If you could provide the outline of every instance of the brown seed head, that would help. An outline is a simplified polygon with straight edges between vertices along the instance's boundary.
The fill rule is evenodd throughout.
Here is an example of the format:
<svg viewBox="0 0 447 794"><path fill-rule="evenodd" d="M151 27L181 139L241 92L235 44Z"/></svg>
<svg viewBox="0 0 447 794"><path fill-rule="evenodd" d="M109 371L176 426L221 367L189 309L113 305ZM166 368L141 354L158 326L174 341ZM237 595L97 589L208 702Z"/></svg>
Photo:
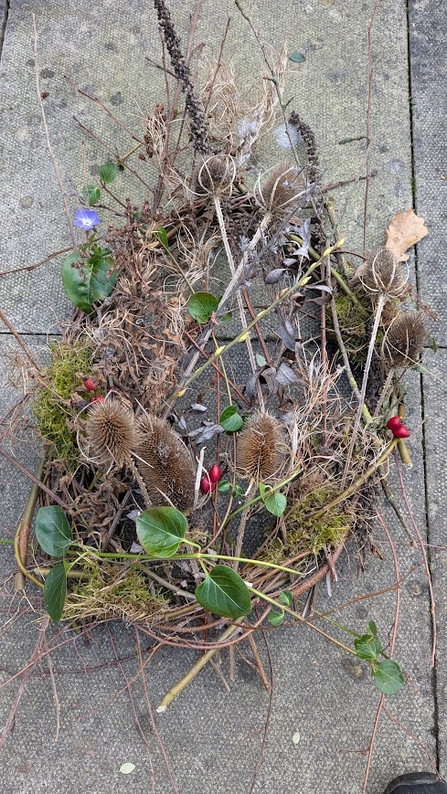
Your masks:
<svg viewBox="0 0 447 794"><path fill-rule="evenodd" d="M244 477L260 482L264 482L277 473L280 467L283 455L282 450L284 439L281 424L277 419L266 412L258 411L249 419L241 433L238 442L238 467Z"/></svg>
<svg viewBox="0 0 447 794"><path fill-rule="evenodd" d="M407 368L414 366L418 359L428 335L428 332L421 313L417 311L407 311L399 314L393 322L385 336L383 348L384 356L386 361L389 366Z"/></svg>
<svg viewBox="0 0 447 794"><path fill-rule="evenodd" d="M173 431L168 422L155 416L144 415L138 422L141 438L137 451L137 467L148 492L151 501L158 506L172 503L176 507L181 510L192 507L194 502L195 482L195 468L193 460L188 449L178 434Z"/></svg>
<svg viewBox="0 0 447 794"><path fill-rule="evenodd" d="M378 293L386 295L390 297L399 297L403 295L407 289L407 275L402 265L388 248L382 248L366 259L364 269L362 266L361 280L365 288L374 293Z"/></svg>
<svg viewBox="0 0 447 794"><path fill-rule="evenodd" d="M200 194L207 194L216 195L231 192L231 188L235 178L236 172L234 160L231 157L218 155L212 155L205 160L201 166L197 174L196 187L196 192Z"/></svg>
<svg viewBox="0 0 447 794"><path fill-rule="evenodd" d="M263 199L267 208L271 211L296 207L300 205L300 194L306 189L306 180L303 171L299 169L294 165L284 163L277 166L270 175L268 180L262 190Z"/></svg>
<svg viewBox="0 0 447 794"><path fill-rule="evenodd" d="M90 456L100 465L108 465L113 462L122 467L129 459L138 442L138 434L132 409L116 398L108 398L103 402L98 402L91 405L88 409L88 417L86 425L86 430Z"/></svg>

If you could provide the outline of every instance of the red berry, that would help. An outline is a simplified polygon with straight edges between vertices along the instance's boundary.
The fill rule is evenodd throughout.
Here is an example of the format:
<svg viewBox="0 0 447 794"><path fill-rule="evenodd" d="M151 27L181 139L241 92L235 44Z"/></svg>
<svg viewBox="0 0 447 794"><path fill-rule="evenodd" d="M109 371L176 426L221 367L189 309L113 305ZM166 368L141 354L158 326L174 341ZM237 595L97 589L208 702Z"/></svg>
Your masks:
<svg viewBox="0 0 447 794"><path fill-rule="evenodd" d="M199 487L201 492L205 494L209 493L213 486L208 476L206 476L201 479Z"/></svg>
<svg viewBox="0 0 447 794"><path fill-rule="evenodd" d="M99 403L103 403L106 401L105 400L104 396L100 395L96 395L96 396L90 398L90 404Z"/></svg>
<svg viewBox="0 0 447 794"><path fill-rule="evenodd" d="M222 476L222 471L220 466L217 464L213 464L215 465L212 465L208 473L209 479L213 484L218 483Z"/></svg>
<svg viewBox="0 0 447 794"><path fill-rule="evenodd" d="M393 433L395 429L400 428L403 424L403 419L402 419L398 416L393 416L388 420L387 424L387 428L393 431Z"/></svg>
<svg viewBox="0 0 447 794"><path fill-rule="evenodd" d="M393 416L388 420L387 424L387 428L391 430L394 436L398 438L406 438L410 436L410 432L406 426L405 426L402 418L398 416Z"/></svg>
<svg viewBox="0 0 447 794"><path fill-rule="evenodd" d="M83 383L84 387L88 390L94 392L97 390L97 387L93 381L90 377L86 377L85 379L84 377Z"/></svg>
<svg viewBox="0 0 447 794"><path fill-rule="evenodd" d="M410 436L410 432L407 427L403 424L401 426L396 428L393 432L394 436L401 439L406 438Z"/></svg>

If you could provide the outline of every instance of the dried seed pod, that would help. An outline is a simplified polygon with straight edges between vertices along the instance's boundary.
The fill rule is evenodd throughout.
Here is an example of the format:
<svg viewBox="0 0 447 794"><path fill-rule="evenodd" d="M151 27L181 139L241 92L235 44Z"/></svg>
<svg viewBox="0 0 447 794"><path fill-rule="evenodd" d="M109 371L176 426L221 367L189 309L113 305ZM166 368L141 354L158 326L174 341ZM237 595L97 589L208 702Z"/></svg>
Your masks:
<svg viewBox="0 0 447 794"><path fill-rule="evenodd" d="M230 156L213 155L204 160L197 174L196 185L196 192L200 194L208 194L215 195L232 192L230 191L236 175L236 168L234 160Z"/></svg>
<svg viewBox="0 0 447 794"><path fill-rule="evenodd" d="M407 291L407 274L401 264L392 252L388 248L383 248L367 258L362 269L361 275L359 274L360 280L365 288L374 293L378 293L392 297L400 297Z"/></svg>
<svg viewBox="0 0 447 794"><path fill-rule="evenodd" d="M385 337L383 345L383 352L386 363L392 367L397 367L408 368L414 366L418 359L424 344L428 336L428 332L421 313L417 311L407 311L399 314L393 322L388 331Z"/></svg>
<svg viewBox="0 0 447 794"><path fill-rule="evenodd" d="M138 443L138 434L132 409L120 400L112 397L101 402L95 399L88 409L88 417L86 425L86 431L89 449L89 453L98 465L108 465L112 463L122 466L130 459L133 451Z"/></svg>
<svg viewBox="0 0 447 794"><path fill-rule="evenodd" d="M281 465L283 455L282 448L284 440L281 423L274 417L266 412L258 411L249 419L241 433L238 442L238 467L244 477L260 482L264 482L277 473Z"/></svg>
<svg viewBox="0 0 447 794"><path fill-rule="evenodd" d="M300 195L306 188L306 181L303 170L299 169L294 165L283 163L276 167L270 175L262 191L263 200L267 208L271 211L295 207L300 204Z"/></svg>
<svg viewBox="0 0 447 794"><path fill-rule="evenodd" d="M138 420L141 441L136 451L137 455L137 467L152 502L156 505L172 504L180 510L184 510L193 506L195 487L195 468L192 457L188 449L180 437L165 420L147 414Z"/></svg>

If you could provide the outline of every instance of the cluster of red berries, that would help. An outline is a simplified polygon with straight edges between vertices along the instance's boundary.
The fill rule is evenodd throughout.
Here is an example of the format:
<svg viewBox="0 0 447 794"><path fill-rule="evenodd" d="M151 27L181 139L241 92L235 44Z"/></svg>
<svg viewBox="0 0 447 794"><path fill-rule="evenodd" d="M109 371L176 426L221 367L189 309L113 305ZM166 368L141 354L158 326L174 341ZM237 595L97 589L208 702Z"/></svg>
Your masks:
<svg viewBox="0 0 447 794"><path fill-rule="evenodd" d="M203 477L200 482L200 490L204 495L214 490L217 484L220 480L222 476L222 472L221 467L217 464L213 464L209 470L208 474Z"/></svg>
<svg viewBox="0 0 447 794"><path fill-rule="evenodd" d="M94 382L91 377L86 377L83 381L84 388L89 391L94 393L90 399L90 403L103 403L105 400L104 396L98 393L98 386Z"/></svg>
<svg viewBox="0 0 447 794"><path fill-rule="evenodd" d="M392 416L387 423L387 428L391 430L394 436L401 439L407 438L410 436L410 432L403 422L403 419L398 416Z"/></svg>

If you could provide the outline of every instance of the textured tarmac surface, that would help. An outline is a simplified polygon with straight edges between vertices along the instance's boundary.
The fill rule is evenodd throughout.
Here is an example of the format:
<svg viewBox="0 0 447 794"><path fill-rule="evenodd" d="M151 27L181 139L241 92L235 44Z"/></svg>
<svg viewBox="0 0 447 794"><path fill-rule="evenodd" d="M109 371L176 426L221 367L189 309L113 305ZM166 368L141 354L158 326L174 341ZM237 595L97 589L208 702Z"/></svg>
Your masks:
<svg viewBox="0 0 447 794"><path fill-rule="evenodd" d="M0 755L3 794L146 793L217 794L360 794L379 700L366 668L304 627L287 627L268 634L274 685L271 699L250 667L238 659L236 679L227 692L217 672L209 665L162 716L149 712L135 654L135 634L121 625L101 626L77 637L69 629L49 631L41 649L57 646L26 679L27 671L9 681L31 658L39 636L38 595L29 588L29 604L1 602L0 685L0 726L5 722L15 697L22 696L17 718ZM447 562L445 537L447 440L444 406L446 402L447 288L443 257L447 210L447 86L444 55L447 32L443 2L410 0L408 15L405 0L380 0L372 27L373 97L371 120L371 167L375 172L368 200L368 248L381 243L388 220L396 211L414 206L431 231L418 247L414 273L422 299L435 306L440 319L435 335L440 349L423 355L427 373L409 378L412 469L402 473L422 543L428 543L437 611L437 652L435 669L430 666L432 635L428 586L420 551L413 548L390 510L384 511L398 554L401 605L395 657L404 667L408 683L396 697L387 698L375 738L367 794L381 794L391 777L411 769L438 769L447 775ZM74 115L112 148L129 149L129 137L113 125L95 104L77 94L64 75L105 102L131 130L140 131L145 111L160 100L160 75L149 66L145 56L159 57L156 19L150 3L73 0L13 0L0 6L5 21L0 75L2 232L0 236L0 272L31 264L70 244L61 198L48 153L36 91L33 13L37 25L39 90L49 93L44 101L49 135L71 211L77 206L77 191L83 180L84 141L87 173L92 174L109 155L77 126ZM364 174L368 65L367 32L375 2L335 0L248 0L243 4L263 40L277 49L287 37L290 51L304 52L307 61L292 67L285 94L316 133L326 184ZM339 580L330 601L321 588L317 606L323 611L343 604L336 618L359 632L374 618L384 639L391 634L396 592L369 597L395 581L395 562L385 535L377 528L377 542L385 559L370 558L364 576L358 576L354 549L349 549L338 566ZM40 268L0 277L0 308L34 353L42 351L68 310L59 282L60 258ZM195 40L206 43L205 54L217 53L228 15L232 17L227 52L244 86L262 69L256 44L231 0L204 0ZM153 706L198 658L193 653L165 648L145 658L145 683ZM11 538L29 487L26 478L0 457L0 536ZM358 182L332 192L339 223L352 250L362 246L364 183ZM9 362L19 345L4 325L0 329L0 418L18 396L8 377ZM32 471L38 456L28 443L2 444ZM192 4L172 0L170 8L184 39ZM0 578L6 582L14 567L11 549L4 545L0 558ZM283 157L272 136L264 154L267 161ZM136 765L130 776L119 771L125 761ZM228 659L223 655L219 669L228 681ZM135 713L144 729L146 745L136 726ZM17 620L17 607L28 610Z"/></svg>

